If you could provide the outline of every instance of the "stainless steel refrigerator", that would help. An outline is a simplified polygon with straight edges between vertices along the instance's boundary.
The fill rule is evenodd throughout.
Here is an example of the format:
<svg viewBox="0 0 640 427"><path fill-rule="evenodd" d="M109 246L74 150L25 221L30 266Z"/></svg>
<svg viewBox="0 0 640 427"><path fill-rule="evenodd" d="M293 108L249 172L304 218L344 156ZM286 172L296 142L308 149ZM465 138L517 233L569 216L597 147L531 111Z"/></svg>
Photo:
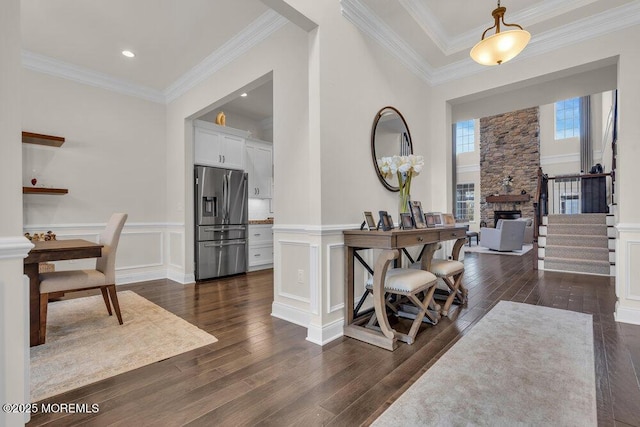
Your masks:
<svg viewBox="0 0 640 427"><path fill-rule="evenodd" d="M247 268L248 251L247 244L248 220L247 206L248 202L247 185L247 174L240 170L234 170L202 166L195 166L195 257L196 261L195 276L197 281L246 272Z"/></svg>

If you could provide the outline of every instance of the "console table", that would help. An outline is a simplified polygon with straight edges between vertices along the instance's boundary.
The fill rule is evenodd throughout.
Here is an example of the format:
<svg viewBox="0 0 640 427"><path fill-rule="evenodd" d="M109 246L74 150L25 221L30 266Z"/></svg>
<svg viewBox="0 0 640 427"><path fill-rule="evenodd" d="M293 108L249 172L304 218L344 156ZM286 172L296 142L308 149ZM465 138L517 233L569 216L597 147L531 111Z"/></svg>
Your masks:
<svg viewBox="0 0 640 427"><path fill-rule="evenodd" d="M345 260L345 316L344 335L353 338L393 351L398 346L396 332L390 327L386 314L383 272L391 261L395 260L396 266L401 267L400 253L403 252L411 262L414 262L405 248L423 245L421 252L416 261L421 261L423 269L428 270L435 251L439 242L450 240L466 239L466 227L442 227L421 229L380 231L354 230L344 230ZM360 309L364 300L364 296L356 306L354 296L354 269L356 259L374 276L373 289L374 310L380 325L380 331L373 330L362 326L371 315L372 309L361 313ZM373 270L357 252L369 249L382 249L377 258Z"/></svg>

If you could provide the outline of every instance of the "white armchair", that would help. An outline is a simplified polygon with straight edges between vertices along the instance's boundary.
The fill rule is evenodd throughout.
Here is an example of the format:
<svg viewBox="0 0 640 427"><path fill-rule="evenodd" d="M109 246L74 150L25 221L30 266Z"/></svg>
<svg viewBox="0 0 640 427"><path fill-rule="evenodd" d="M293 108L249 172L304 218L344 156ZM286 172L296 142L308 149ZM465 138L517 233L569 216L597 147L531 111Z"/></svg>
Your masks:
<svg viewBox="0 0 640 427"><path fill-rule="evenodd" d="M526 244L532 244L533 242L533 233L534 229L533 224L533 219L531 218L520 218L517 220L523 221L526 223L524 236L523 243Z"/></svg>
<svg viewBox="0 0 640 427"><path fill-rule="evenodd" d="M521 250L523 245L526 222L519 220L499 220L495 228L481 228L480 237L480 246L493 250L500 251L506 251Z"/></svg>

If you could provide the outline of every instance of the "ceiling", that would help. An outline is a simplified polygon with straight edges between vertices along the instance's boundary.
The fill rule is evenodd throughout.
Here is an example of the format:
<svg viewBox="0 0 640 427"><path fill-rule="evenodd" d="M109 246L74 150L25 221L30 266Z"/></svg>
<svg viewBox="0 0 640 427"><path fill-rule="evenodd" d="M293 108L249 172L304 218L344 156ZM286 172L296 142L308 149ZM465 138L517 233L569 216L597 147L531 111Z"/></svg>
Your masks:
<svg viewBox="0 0 640 427"><path fill-rule="evenodd" d="M90 76L106 76L122 86L135 86L143 88L160 102L171 100L180 84L186 89L198 82L193 73L207 67L224 66L224 62L211 56L221 52L227 54L240 39L250 37L265 21L284 25L287 21L259 0L134 0L87 1L83 0L21 0L23 49L28 53L73 66L75 70L91 71ZM333 0L345 18L387 48L409 68L431 84L437 84L456 77L485 69L470 61L468 51L480 38L483 30L494 24L490 13L496 6L496 0ZM563 43L572 43L610 29L618 17L625 17L625 26L640 23L640 0L503 0L501 5L507 8L505 22L520 24L532 34L532 40L521 56L534 55ZM120 52L126 48L137 54L134 59L125 58ZM242 54L241 48L234 48L238 55Z"/></svg>

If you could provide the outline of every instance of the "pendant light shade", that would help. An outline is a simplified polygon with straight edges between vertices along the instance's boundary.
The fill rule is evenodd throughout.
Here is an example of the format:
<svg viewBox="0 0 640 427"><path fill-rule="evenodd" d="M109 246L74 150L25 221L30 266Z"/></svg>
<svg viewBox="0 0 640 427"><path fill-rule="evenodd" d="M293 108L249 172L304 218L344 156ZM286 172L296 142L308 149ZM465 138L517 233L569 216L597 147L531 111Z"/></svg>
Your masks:
<svg viewBox="0 0 640 427"><path fill-rule="evenodd" d="M520 26L516 24L505 24L504 19L505 7L500 7L500 1L498 1L498 7L492 11L492 15L495 20L495 24L483 32L481 41L476 44L471 50L470 55L473 60L483 65L499 65L512 59L518 55L527 45L531 37L530 33L526 31ZM502 31L500 30L501 25L519 28L514 30ZM496 29L495 34L485 37L488 31L494 28Z"/></svg>

